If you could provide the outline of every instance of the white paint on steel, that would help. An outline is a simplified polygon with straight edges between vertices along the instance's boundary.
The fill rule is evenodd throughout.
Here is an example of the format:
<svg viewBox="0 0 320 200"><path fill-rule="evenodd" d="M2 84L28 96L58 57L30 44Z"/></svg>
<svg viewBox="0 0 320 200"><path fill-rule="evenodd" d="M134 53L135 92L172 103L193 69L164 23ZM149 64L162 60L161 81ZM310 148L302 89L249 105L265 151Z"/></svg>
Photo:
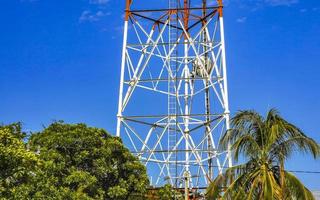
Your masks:
<svg viewBox="0 0 320 200"><path fill-rule="evenodd" d="M153 166L158 169L156 176L152 178L157 187L168 181L172 184L178 179L180 186L184 181L186 187L197 187L201 184L206 184L213 177L208 177L208 171L207 164L209 159L213 159L219 172L222 173L226 166L232 167L230 147L227 151L219 151L218 140L223 133L230 128L230 116L228 95L227 72L223 17L214 18L217 14L209 17L199 30L189 32L179 20L173 25L170 21L171 14L167 13L163 19L163 24L154 24L147 26L145 21L141 22L135 18L129 21L125 22L122 54L117 129L117 136L126 137L139 159L149 167ZM149 115L127 115L128 110L134 105L134 94L145 95L139 91L151 94L161 95L167 97L168 105L162 103L154 102L156 107L168 109L168 114L154 112ZM202 95L209 89L212 96L213 105L220 110L211 111L210 129L204 135L198 128L204 128L208 122L205 118L206 114L194 112L197 105L197 110L206 110L193 100ZM168 142L170 131L176 135L172 144ZM174 40L170 40L170 31L177 31L179 35L174 35ZM178 166L179 172L173 173L169 166ZM128 41L128 30L131 38L137 36L135 42ZM207 148L208 137L211 142L212 150ZM132 32L128 27L128 23L133 23ZM196 72L192 67L193 63L197 63ZM210 60L208 64L204 58L206 54ZM179 30L175 30L172 25L179 26ZM121 134L122 125L126 134ZM139 126L145 126L142 132ZM186 175L190 176L190 180L186 180ZM169 106L175 106L171 111ZM171 88L164 88L171 84ZM176 52L179 48L182 52ZM172 104L168 103L176 99Z"/></svg>
<svg viewBox="0 0 320 200"><path fill-rule="evenodd" d="M222 56L222 65L223 69L224 93L225 114L226 122L226 130L228 131L230 128L230 112L229 108L228 91L227 69L226 61L225 44L224 21L222 16L219 17L220 23L221 40ZM229 167L232 167L233 165L232 161L231 148L230 144L228 144L228 153L227 155L228 159L228 163Z"/></svg>
<svg viewBox="0 0 320 200"><path fill-rule="evenodd" d="M124 26L123 46L122 51L122 55L120 80L119 96L118 105L117 123L116 136L119 137L120 137L120 131L122 116L122 110L123 94L124 80L126 56L127 34L128 36L128 21L125 21Z"/></svg>

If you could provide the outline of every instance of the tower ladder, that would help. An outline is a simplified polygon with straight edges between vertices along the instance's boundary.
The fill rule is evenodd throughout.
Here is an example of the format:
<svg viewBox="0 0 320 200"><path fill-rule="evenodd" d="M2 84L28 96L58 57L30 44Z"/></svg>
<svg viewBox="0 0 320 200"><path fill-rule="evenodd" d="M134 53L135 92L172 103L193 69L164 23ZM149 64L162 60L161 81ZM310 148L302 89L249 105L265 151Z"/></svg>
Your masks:
<svg viewBox="0 0 320 200"><path fill-rule="evenodd" d="M172 156L168 160L169 181L172 186L177 187L177 180L178 174L177 165L177 149L175 148L177 141L177 101L178 97L177 86L177 71L178 65L177 61L178 53L178 47L176 46L175 50L173 50L169 58L168 89L168 154ZM178 29L176 28L178 24L178 14L174 12L170 14L169 31L169 52L176 45L178 38ZM174 10L178 8L178 0L169 0L169 8Z"/></svg>

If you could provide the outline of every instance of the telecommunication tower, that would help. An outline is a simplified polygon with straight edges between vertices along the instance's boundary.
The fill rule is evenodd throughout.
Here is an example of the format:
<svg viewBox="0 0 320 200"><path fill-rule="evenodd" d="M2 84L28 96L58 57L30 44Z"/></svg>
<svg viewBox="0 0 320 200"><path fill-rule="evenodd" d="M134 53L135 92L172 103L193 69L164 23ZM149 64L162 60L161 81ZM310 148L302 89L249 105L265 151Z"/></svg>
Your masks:
<svg viewBox="0 0 320 200"><path fill-rule="evenodd" d="M198 189L204 187L226 168L232 166L231 154L230 150L221 151L218 142L222 134L229 129L229 113L226 59L222 0L126 0L120 84L118 113L117 118L117 136L121 137L130 149L146 166L152 183L155 187L170 184L176 188Z"/></svg>

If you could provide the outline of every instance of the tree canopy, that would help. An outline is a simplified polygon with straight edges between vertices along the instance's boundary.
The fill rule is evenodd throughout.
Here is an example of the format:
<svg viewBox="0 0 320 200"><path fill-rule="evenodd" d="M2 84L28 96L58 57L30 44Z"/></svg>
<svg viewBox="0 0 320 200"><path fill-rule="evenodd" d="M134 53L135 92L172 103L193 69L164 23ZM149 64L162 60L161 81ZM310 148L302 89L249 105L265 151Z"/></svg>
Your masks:
<svg viewBox="0 0 320 200"><path fill-rule="evenodd" d="M132 199L142 199L145 193L149 183L145 168L123 145L120 139L112 136L102 129L89 127L84 124L65 124L61 122L55 122L40 132L32 134L32 135L26 146L23 142L24 136L20 134L21 130L20 125L10 126L16 128L1 128L0 133L1 162L8 172L4 171L1 175L1 192L8 195L0 195L6 199L97 199L113 199L117 200ZM18 188L11 186L17 184Z"/></svg>

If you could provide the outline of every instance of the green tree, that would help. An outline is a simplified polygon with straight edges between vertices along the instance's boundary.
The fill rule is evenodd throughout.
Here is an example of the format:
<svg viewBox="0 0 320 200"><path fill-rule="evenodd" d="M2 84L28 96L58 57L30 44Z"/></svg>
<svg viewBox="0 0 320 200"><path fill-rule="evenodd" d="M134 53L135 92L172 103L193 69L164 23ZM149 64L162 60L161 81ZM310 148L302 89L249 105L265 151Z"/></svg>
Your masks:
<svg viewBox="0 0 320 200"><path fill-rule="evenodd" d="M41 132L33 134L29 142L29 146L33 151L38 153L40 158L44 162L41 166L33 180L29 185L28 192L29 198L34 199L81 199L85 200L94 199L113 199L117 200L132 199L141 199L144 194L149 183L145 168L123 145L120 139L110 136L107 132L102 129L88 127L84 124L77 124L73 125L60 122L56 122Z"/></svg>
<svg viewBox="0 0 320 200"><path fill-rule="evenodd" d="M32 152L27 149L23 141L25 138L26 134L21 131L21 126L20 122L15 124L4 126L0 126L0 199L23 199L26 187L35 174L38 165L40 161L36 155Z"/></svg>
<svg viewBox="0 0 320 200"><path fill-rule="evenodd" d="M312 193L292 174L284 169L284 164L287 159L291 157L294 152L311 153L316 159L319 155L320 149L318 144L312 139L308 137L298 128L281 117L277 111L273 109L270 110L265 118L253 111L243 111L238 113L231 121L233 128L224 135L220 142L223 149L227 149L230 143L236 162L242 156L247 162L229 169L222 175L217 177L209 186L207 192L208 199L246 199L283 200L306 199L310 200L314 199Z"/></svg>

